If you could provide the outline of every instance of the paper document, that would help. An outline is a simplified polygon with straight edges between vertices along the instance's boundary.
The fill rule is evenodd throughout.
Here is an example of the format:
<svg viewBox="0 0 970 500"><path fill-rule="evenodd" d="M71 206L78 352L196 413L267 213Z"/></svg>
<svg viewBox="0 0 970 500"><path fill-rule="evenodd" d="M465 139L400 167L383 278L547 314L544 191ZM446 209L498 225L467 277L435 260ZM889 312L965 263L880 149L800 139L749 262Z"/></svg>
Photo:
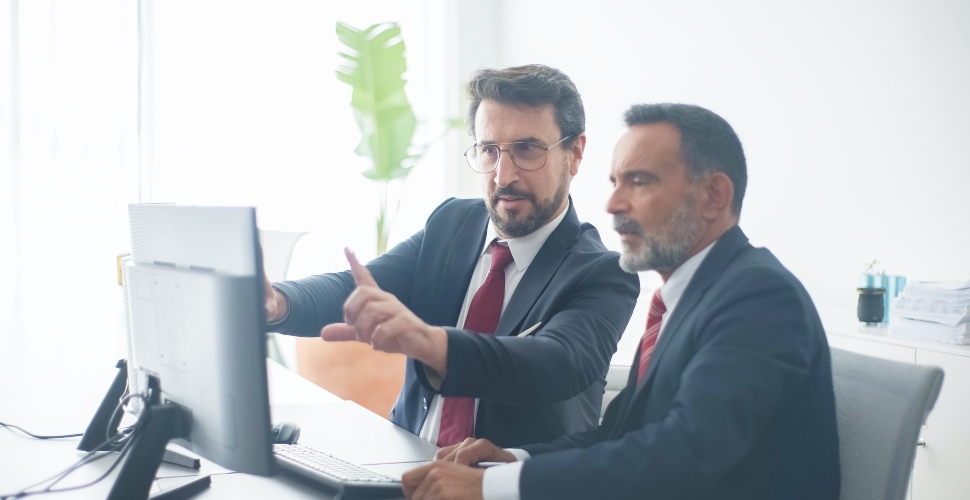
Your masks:
<svg viewBox="0 0 970 500"><path fill-rule="evenodd" d="M970 344L970 324L964 324L953 326L943 325L938 323L895 317L890 322L888 332L890 336L922 340L951 344L964 345Z"/></svg>
<svg viewBox="0 0 970 500"><path fill-rule="evenodd" d="M912 282L912 283L930 288L935 288L943 290L970 290L970 279L966 282L945 282L941 281L931 282Z"/></svg>

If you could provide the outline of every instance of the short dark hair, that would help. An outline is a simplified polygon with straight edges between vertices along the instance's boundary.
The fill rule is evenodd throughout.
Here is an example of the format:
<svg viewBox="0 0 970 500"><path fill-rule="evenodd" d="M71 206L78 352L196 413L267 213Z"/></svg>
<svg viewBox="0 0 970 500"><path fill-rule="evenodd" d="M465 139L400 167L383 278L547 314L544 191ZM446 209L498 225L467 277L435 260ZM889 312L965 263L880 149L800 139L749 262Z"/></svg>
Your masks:
<svg viewBox="0 0 970 500"><path fill-rule="evenodd" d="M732 210L736 215L740 214L747 183L746 162L741 142L731 126L723 118L711 111L696 105L669 103L634 105L625 112L624 117L627 126L631 127L639 124L668 123L676 127L681 135L680 149L687 166L687 176L693 181L710 172L723 172L733 182L734 192L732 203Z"/></svg>
<svg viewBox="0 0 970 500"><path fill-rule="evenodd" d="M476 114L482 100L492 100L506 105L538 107L553 104L556 120L561 132L560 138L571 137L562 143L562 147L571 148L578 136L585 131L585 113L581 98L574 84L567 75L557 69L542 65L532 64L501 69L480 69L474 73L466 87L470 101L467 120L470 134L474 136Z"/></svg>

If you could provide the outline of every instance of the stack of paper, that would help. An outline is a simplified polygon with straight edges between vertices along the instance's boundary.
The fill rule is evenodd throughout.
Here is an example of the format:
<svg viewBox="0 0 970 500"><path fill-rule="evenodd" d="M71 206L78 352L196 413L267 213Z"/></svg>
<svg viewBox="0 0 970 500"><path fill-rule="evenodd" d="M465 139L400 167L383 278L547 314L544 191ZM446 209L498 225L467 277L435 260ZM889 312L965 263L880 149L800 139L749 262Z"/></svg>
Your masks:
<svg viewBox="0 0 970 500"><path fill-rule="evenodd" d="M970 281L963 283L941 282L910 282L892 304L889 326L889 335L904 338L970 346Z"/></svg>

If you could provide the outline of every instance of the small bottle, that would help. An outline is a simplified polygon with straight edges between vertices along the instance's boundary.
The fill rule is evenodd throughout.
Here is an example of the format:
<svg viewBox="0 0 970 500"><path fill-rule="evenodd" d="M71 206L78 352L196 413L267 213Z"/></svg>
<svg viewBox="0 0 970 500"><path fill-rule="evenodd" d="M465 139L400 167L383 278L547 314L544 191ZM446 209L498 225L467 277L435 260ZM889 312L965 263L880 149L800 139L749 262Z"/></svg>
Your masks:
<svg viewBox="0 0 970 500"><path fill-rule="evenodd" d="M856 288L859 295L858 301L857 314L859 321L864 322L868 325L875 325L883 320L885 312L884 302L885 288L866 287Z"/></svg>

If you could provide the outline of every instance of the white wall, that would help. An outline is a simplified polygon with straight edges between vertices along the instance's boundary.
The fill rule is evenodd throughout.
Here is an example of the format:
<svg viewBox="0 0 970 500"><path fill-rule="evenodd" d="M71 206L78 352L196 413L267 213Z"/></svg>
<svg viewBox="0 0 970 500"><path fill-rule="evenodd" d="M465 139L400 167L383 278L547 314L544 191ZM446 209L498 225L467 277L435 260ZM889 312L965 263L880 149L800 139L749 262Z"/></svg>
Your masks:
<svg viewBox="0 0 970 500"><path fill-rule="evenodd" d="M610 248L620 248L603 207L610 190L607 179L613 145L624 129L621 114L632 103L669 101L699 104L720 114L734 126L746 149L750 181L740 224L754 243L768 247L801 279L819 305L854 306L856 280L866 261L879 257L888 272L922 280L970 280L970 192L970 3L964 0L900 1L825 0L809 2L685 0L649 1L506 0L496 34L502 49L502 66L538 62L560 68L575 80L587 107L588 153L572 189L581 217L597 225ZM645 313L637 311L617 359L629 362L634 339L643 328ZM660 283L656 276L644 276L644 296Z"/></svg>

